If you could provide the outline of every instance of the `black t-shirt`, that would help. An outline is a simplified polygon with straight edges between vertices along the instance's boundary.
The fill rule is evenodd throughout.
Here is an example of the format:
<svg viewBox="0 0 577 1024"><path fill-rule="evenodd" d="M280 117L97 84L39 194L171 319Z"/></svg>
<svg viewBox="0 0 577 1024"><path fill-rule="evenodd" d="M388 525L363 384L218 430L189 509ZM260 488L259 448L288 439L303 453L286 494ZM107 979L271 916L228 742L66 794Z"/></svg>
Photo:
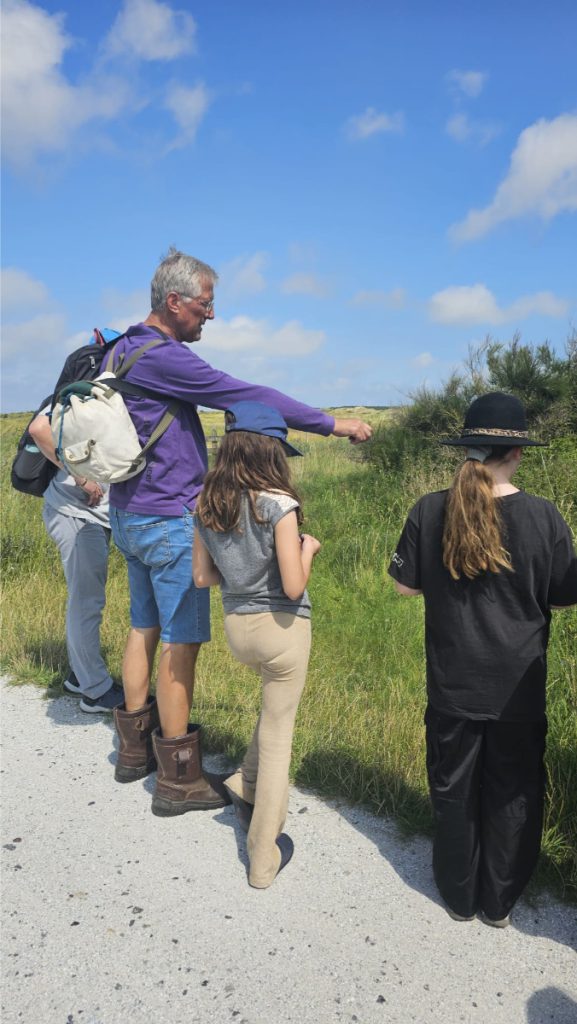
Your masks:
<svg viewBox="0 0 577 1024"><path fill-rule="evenodd" d="M390 576L410 588L422 590L425 602L425 638L427 662L427 686L429 702L439 713L472 719L539 720L545 712L546 655L550 622L550 606L577 604L577 561L569 528L555 506L546 500L520 491L498 499L502 518L504 547L510 552L514 572L487 573L475 579L453 580L442 562L442 538L447 490L426 495L411 509L389 569Z"/></svg>

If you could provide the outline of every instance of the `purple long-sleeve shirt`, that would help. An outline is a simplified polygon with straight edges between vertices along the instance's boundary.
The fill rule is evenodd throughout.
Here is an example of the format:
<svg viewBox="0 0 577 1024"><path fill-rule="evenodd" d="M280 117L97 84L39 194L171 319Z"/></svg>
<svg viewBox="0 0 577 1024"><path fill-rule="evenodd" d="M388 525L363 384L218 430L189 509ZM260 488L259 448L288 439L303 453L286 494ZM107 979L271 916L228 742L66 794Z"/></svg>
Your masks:
<svg viewBox="0 0 577 1024"><path fill-rule="evenodd" d="M146 468L141 474L122 483L111 485L110 506L135 513L168 516L182 515L183 508L193 508L207 470L207 452L205 439L196 404L222 410L239 400L256 400L272 406L281 412L289 427L328 436L335 426L333 417L293 399L276 390L242 381L217 370L196 355L187 345L169 338L144 354L129 371L124 379L180 401L178 415L148 455ZM142 445L146 441L166 410L168 404L161 399L124 397ZM114 348L115 367L122 352L128 359L140 346L158 336L154 328L139 324L130 328Z"/></svg>

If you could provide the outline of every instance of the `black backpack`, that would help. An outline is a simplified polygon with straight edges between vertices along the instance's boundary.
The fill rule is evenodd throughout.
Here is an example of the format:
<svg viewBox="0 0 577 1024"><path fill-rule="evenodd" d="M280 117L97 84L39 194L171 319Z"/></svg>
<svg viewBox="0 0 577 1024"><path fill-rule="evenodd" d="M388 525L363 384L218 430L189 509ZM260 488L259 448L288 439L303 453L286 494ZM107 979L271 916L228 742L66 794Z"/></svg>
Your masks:
<svg viewBox="0 0 577 1024"><path fill-rule="evenodd" d="M43 455L36 445L28 430L29 426L38 414L49 405L53 405L53 394L47 396L28 423L18 442L16 454L11 467L11 484L17 491L41 498L57 470L57 466ZM108 330L101 332L95 329L94 333L96 342L77 349L68 356L59 377L54 392L55 396L67 385L80 379L91 380L98 376L104 358L122 335Z"/></svg>

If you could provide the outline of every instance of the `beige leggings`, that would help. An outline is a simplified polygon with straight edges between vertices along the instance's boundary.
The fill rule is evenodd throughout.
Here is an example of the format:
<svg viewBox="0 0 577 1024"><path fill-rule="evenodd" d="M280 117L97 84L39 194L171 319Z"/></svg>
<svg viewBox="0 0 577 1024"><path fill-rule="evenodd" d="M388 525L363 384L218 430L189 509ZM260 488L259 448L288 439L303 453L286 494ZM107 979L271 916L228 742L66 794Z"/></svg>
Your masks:
<svg viewBox="0 0 577 1024"><path fill-rule="evenodd" d="M288 779L294 725L299 702L305 683L311 644L311 620L284 612L264 612L255 614L229 614L225 616L225 631L231 651L240 662L253 668L263 678L262 707L252 739L240 768L226 782L227 788L255 806L247 841L249 861L249 883L263 889L272 883L280 865L280 852L275 841L285 825L288 803Z"/></svg>

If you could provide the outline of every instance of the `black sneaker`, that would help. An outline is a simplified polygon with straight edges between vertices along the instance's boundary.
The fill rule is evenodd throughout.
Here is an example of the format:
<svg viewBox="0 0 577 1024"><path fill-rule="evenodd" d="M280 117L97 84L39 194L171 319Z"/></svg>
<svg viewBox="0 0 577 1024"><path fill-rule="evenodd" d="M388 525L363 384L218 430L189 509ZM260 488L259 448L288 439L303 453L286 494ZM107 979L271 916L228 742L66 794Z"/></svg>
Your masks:
<svg viewBox="0 0 577 1024"><path fill-rule="evenodd" d="M112 713L114 709L124 703L124 692L122 687L117 684L113 684L104 694L97 698L90 698L86 696L82 696L79 707L82 711L88 713Z"/></svg>
<svg viewBox="0 0 577 1024"><path fill-rule="evenodd" d="M63 685L64 690L77 696L82 696L80 685L74 672L71 670L66 679L64 680Z"/></svg>

